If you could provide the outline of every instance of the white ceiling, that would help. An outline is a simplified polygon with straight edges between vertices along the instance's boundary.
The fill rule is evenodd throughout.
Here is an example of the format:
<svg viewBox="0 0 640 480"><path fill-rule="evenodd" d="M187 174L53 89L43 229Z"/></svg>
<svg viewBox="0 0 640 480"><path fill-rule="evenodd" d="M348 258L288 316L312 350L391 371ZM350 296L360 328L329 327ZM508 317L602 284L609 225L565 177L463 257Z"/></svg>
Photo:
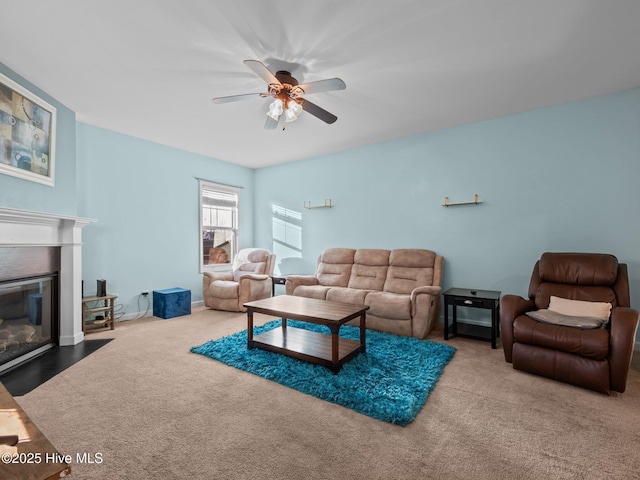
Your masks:
<svg viewBox="0 0 640 480"><path fill-rule="evenodd" d="M76 112L79 121L248 167L257 168L595 96L640 87L640 1L634 0L219 0L0 0L0 61ZM265 91L265 84L242 63L246 59L262 60L271 70L288 69L301 83L334 77L343 78L347 90L309 95L308 99L339 117L331 126L306 113L284 130L263 130L269 99L255 97L248 101L215 105L213 97Z"/></svg>

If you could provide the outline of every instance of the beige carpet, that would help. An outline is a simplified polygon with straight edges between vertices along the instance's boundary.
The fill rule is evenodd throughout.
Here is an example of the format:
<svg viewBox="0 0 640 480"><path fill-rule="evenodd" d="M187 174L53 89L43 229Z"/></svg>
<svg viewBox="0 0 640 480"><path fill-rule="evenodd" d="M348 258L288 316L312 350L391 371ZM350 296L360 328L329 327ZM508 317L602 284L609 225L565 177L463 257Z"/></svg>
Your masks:
<svg viewBox="0 0 640 480"><path fill-rule="evenodd" d="M62 454L102 453L105 461L97 466L72 463L72 478L87 479L393 479L640 479L640 372L632 370L626 393L609 397L513 370L504 360L501 349L492 350L487 342L459 339L450 341L458 350L416 420L405 428L384 423L189 352L190 347L246 328L245 315L198 309L192 315L168 320L148 319L119 323L114 331L91 334L90 338L115 337L113 341L17 401ZM431 338L442 342L441 331L435 331ZM256 316L257 323L268 321L268 317Z"/></svg>

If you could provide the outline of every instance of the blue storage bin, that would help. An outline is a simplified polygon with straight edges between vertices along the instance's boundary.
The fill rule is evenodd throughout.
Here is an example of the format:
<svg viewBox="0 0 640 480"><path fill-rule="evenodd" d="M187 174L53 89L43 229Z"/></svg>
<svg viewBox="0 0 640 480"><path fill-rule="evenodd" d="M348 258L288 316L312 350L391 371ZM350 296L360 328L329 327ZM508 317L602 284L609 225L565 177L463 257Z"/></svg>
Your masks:
<svg viewBox="0 0 640 480"><path fill-rule="evenodd" d="M191 312L191 290L180 288L169 288L171 289L157 290L153 290L153 315L165 319L171 318L184 315L189 315Z"/></svg>

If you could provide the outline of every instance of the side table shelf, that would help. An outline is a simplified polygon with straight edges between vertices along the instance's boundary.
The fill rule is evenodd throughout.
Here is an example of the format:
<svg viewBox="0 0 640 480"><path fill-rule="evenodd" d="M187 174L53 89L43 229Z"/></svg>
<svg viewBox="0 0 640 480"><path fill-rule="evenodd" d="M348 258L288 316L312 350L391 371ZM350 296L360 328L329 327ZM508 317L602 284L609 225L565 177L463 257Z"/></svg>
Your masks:
<svg viewBox="0 0 640 480"><path fill-rule="evenodd" d="M109 327L113 331L115 327L115 313L114 309L117 296L110 294L102 296L82 297L82 307L83 321L82 328L83 332L87 333L92 331ZM91 320L86 317L103 312L103 319L99 320Z"/></svg>

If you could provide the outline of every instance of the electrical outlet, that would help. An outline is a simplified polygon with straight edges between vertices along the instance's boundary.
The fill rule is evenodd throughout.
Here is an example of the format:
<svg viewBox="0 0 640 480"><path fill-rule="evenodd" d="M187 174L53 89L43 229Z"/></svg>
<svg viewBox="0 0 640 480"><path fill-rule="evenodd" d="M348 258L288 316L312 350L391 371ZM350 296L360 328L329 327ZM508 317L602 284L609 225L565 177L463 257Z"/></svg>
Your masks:
<svg viewBox="0 0 640 480"><path fill-rule="evenodd" d="M147 290L143 290L141 293L142 296L147 296L149 295L149 291Z"/></svg>

